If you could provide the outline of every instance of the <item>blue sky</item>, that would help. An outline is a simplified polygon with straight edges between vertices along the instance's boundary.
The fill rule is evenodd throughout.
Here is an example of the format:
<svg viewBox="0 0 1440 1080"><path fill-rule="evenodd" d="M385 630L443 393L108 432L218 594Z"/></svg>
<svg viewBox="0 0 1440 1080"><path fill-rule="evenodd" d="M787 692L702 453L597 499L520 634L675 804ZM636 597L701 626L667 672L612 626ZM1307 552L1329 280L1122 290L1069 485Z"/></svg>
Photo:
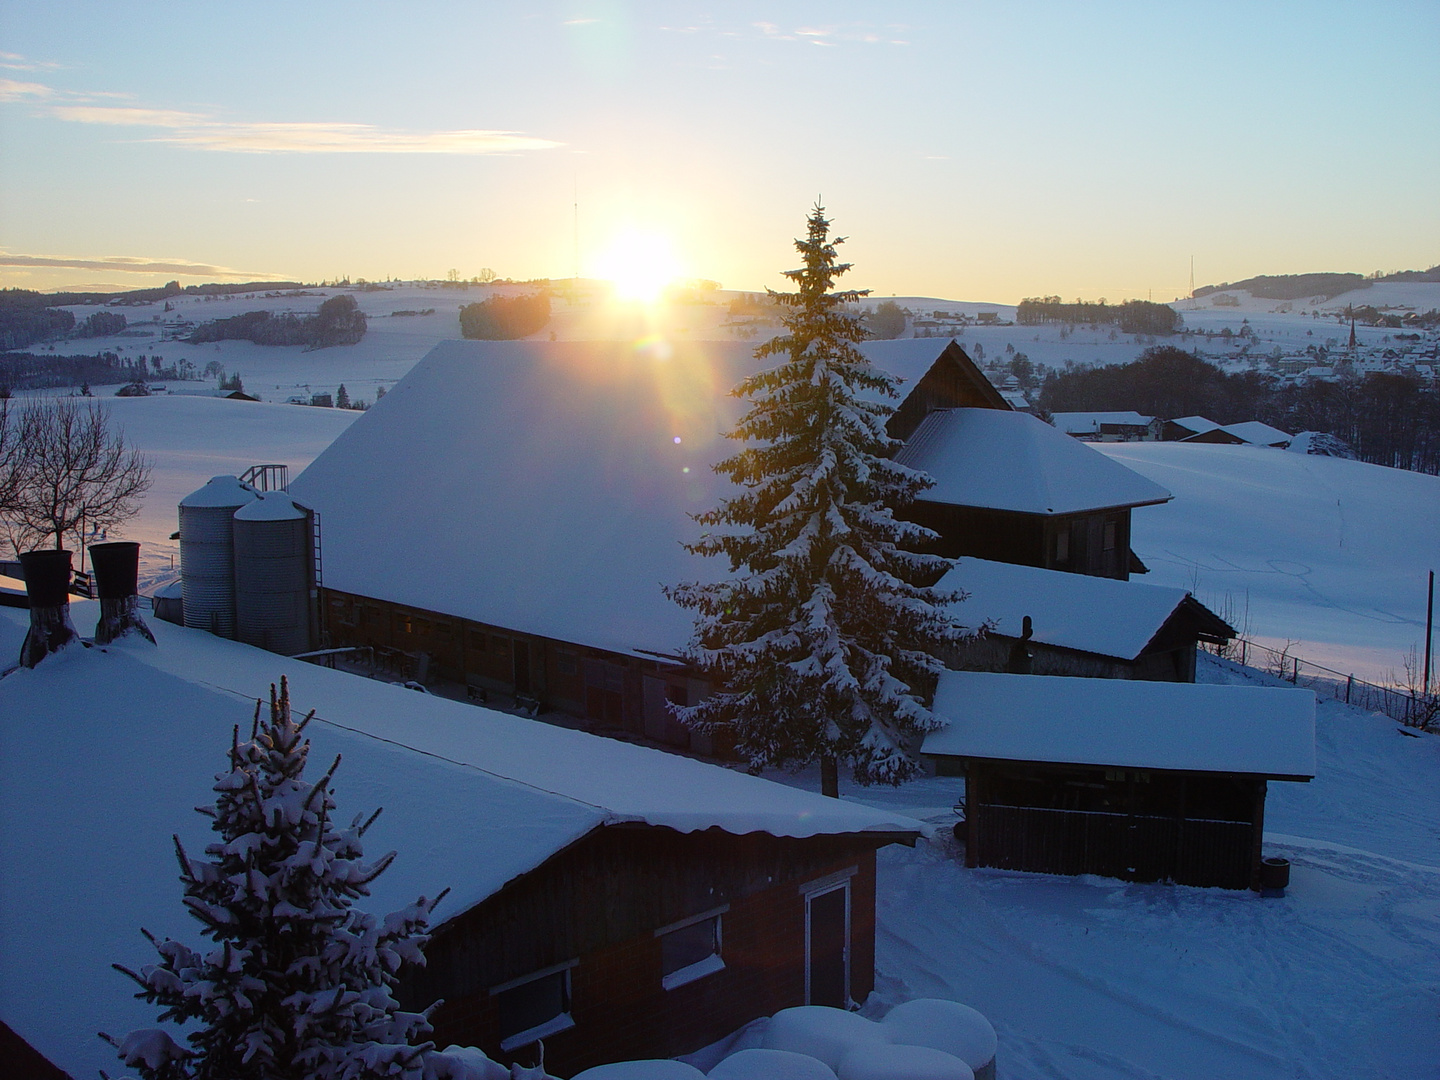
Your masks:
<svg viewBox="0 0 1440 1080"><path fill-rule="evenodd" d="M666 239L681 272L748 289L778 284L809 205L822 195L856 265L853 284L891 293L1012 302L1026 295L1170 299L1186 291L1192 255L1199 285L1264 273L1428 267L1439 261L1440 3L1205 4L745 3L324 4L0 3L0 283L33 287L212 280L226 274L301 278L471 275L488 266L509 277L566 276L576 268L575 198L579 197L579 269L596 273L615 238L635 229Z"/></svg>

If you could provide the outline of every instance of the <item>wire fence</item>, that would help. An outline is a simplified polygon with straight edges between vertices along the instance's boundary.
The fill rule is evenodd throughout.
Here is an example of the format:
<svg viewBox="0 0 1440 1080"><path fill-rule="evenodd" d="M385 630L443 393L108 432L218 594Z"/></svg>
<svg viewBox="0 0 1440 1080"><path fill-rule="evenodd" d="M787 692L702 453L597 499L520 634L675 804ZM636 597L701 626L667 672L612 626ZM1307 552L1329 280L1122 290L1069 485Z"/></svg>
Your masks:
<svg viewBox="0 0 1440 1080"><path fill-rule="evenodd" d="M1418 688L1374 684L1300 658L1287 649L1277 650L1238 636L1227 645L1214 649L1217 655L1257 669L1365 710L1382 713L1408 726L1428 731L1440 729L1440 693L1423 691Z"/></svg>

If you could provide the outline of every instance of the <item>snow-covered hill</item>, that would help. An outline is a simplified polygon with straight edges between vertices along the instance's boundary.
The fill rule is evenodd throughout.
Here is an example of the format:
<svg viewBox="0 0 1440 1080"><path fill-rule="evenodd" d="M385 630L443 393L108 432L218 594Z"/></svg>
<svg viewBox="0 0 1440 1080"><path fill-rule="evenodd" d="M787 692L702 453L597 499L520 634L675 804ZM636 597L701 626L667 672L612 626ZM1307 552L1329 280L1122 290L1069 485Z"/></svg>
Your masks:
<svg viewBox="0 0 1440 1080"><path fill-rule="evenodd" d="M1098 449L1169 489L1176 497L1166 505L1136 509L1132 519L1132 546L1153 572L1141 580L1187 588L1249 636L1278 648L1296 642L1293 652L1306 660L1373 681L1383 681L1390 672L1403 672L1403 656L1412 648L1423 650L1427 571L1440 568L1440 478L1360 462L1257 447L1161 443L1096 444Z"/></svg>

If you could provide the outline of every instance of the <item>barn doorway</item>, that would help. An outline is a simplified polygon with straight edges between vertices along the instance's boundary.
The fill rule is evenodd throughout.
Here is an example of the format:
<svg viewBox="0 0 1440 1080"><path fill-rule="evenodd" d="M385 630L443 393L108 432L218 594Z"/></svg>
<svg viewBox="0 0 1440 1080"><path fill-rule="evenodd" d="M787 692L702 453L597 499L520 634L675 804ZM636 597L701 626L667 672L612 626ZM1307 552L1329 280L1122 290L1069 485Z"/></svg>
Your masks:
<svg viewBox="0 0 1440 1080"><path fill-rule="evenodd" d="M806 895L806 1004L845 1008L849 1005L850 961L850 884L848 879L838 884Z"/></svg>

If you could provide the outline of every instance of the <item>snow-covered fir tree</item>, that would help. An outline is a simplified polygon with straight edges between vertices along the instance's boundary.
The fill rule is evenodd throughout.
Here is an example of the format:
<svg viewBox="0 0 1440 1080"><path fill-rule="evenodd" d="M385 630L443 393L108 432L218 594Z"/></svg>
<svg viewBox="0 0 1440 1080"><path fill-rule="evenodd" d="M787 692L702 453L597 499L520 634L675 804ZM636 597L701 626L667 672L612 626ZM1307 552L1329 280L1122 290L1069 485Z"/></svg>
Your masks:
<svg viewBox="0 0 1440 1080"><path fill-rule="evenodd" d="M795 243L805 265L785 273L799 291L771 294L782 305L785 333L758 347L756 357L781 356L780 365L745 379L734 391L750 408L730 436L749 445L715 467L743 491L695 519L710 529L689 551L729 558L731 577L717 584L685 584L669 590L673 600L698 612L691 658L711 676L719 691L699 704L675 710L682 721L699 732L729 733L752 767L795 767L820 760L825 793L837 794L837 761L849 762L858 781L900 783L915 774L914 743L939 723L926 703L942 665L935 653L964 634L944 610L955 597L929 588L951 561L911 550L935 534L894 515L933 482L887 457L896 444L884 427L898 393L895 378L870 363L856 347L867 331L848 309L868 292L835 290L834 283L851 265L839 262L823 207L817 205L808 218L806 238Z"/></svg>
<svg viewBox="0 0 1440 1080"><path fill-rule="evenodd" d="M377 815L337 828L331 784L339 758L316 784L303 779L310 743L302 733L313 715L294 721L285 680L277 695L272 685L268 720L262 721L258 702L250 739L242 742L236 728L227 771L217 776L215 804L201 809L219 838L205 848L206 859L191 859L176 837L185 905L214 946L199 951L174 940L153 941L161 959L137 972L115 965L142 986L138 997L161 1007L160 1019L185 1025L187 1048L162 1029L142 1029L116 1042L121 1058L145 1080L366 1080L385 1076L419 1080L426 1076L429 1026L425 1014L402 1011L391 993L403 965L421 962L432 901L421 900L380 920L352 906L393 860L394 852L365 863L361 838Z"/></svg>

